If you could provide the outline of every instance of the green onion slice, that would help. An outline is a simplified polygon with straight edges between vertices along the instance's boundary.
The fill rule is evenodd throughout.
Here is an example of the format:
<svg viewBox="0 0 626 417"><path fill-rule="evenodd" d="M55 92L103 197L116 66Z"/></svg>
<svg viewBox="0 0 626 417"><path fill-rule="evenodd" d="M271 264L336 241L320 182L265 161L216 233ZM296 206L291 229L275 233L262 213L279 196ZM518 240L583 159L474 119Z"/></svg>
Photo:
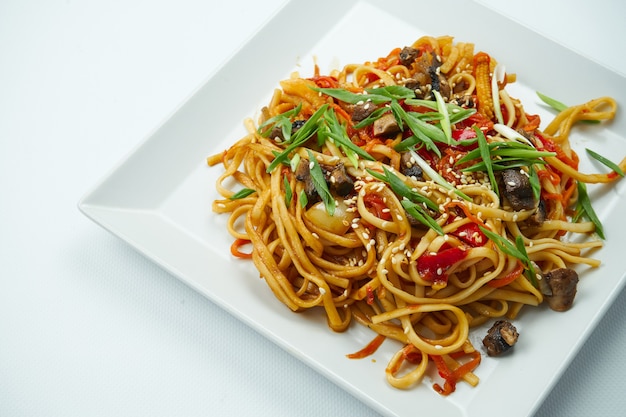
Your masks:
<svg viewBox="0 0 626 417"><path fill-rule="evenodd" d="M591 150L591 149L586 148L586 151L590 156L603 164L614 171L617 174L622 177L624 177L624 173L622 169L616 164L610 160L604 157L596 152Z"/></svg>

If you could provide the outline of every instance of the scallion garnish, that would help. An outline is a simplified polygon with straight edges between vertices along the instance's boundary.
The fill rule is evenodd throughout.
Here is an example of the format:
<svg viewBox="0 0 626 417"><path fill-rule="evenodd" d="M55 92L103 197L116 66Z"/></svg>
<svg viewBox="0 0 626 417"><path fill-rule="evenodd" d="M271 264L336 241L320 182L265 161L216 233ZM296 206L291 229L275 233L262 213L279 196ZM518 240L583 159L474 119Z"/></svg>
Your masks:
<svg viewBox="0 0 626 417"><path fill-rule="evenodd" d="M311 151L307 149L310 163L310 175L316 191L324 203L327 212L330 216L334 215L336 204L334 199L329 189L323 172L316 158Z"/></svg>
<svg viewBox="0 0 626 417"><path fill-rule="evenodd" d="M510 127L506 125L502 124L494 124L494 129L500 134L511 141L515 141L524 143L532 147L534 147L533 143L528 139Z"/></svg>
<svg viewBox="0 0 626 417"><path fill-rule="evenodd" d="M362 120L358 123L353 126L356 129L361 129L372 124L384 114L388 112L389 112L389 108L385 106L378 108L372 112L369 116Z"/></svg>
<svg viewBox="0 0 626 417"><path fill-rule="evenodd" d="M298 200L300 204L301 207L304 208L308 205L308 198L306 193L304 189L299 193L299 197Z"/></svg>
<svg viewBox="0 0 626 417"><path fill-rule="evenodd" d="M541 192L541 185L539 177L535 165L530 165L528 168L528 173L529 183L533 192L533 196L535 201L539 201Z"/></svg>
<svg viewBox="0 0 626 417"><path fill-rule="evenodd" d="M228 198L231 200L235 200L244 198L256 192L256 190L248 188L243 188Z"/></svg>
<svg viewBox="0 0 626 417"><path fill-rule="evenodd" d="M341 101L352 104L356 104L360 102L369 101L375 104L387 103L396 100L401 100L414 97L415 93L411 90L402 86L387 86L373 89L366 89L364 93L354 93L342 88L320 88L310 87L314 90L317 91Z"/></svg>
<svg viewBox="0 0 626 417"><path fill-rule="evenodd" d="M409 150L409 151L413 159L420 167L423 171L431 180L447 190L452 191L460 197L467 201L472 201L472 199L454 186L447 181L439 174L422 158L413 150Z"/></svg>
<svg viewBox="0 0 626 417"><path fill-rule="evenodd" d="M547 96L539 92L535 92L541 100L548 105L559 112L566 110L569 106L557 100ZM580 122L587 123L596 124L601 122L598 120L580 120Z"/></svg>
<svg viewBox="0 0 626 417"><path fill-rule="evenodd" d="M440 122L441 127L446 139L446 144L451 144L452 140L451 131L451 124L449 115L447 107L440 92L434 89L433 93L436 99L437 107L438 112L442 115Z"/></svg>
<svg viewBox="0 0 626 417"><path fill-rule="evenodd" d="M296 107L276 116L273 117L267 120L259 126L257 130L259 134L267 138L272 131L274 126L281 127L282 131L285 141L289 141L291 133L292 127L292 123L291 118L296 116L300 113L302 106L300 102Z"/></svg>
<svg viewBox="0 0 626 417"><path fill-rule="evenodd" d="M285 175L283 177L283 185L285 189L285 202L287 207L289 207L291 203L293 196L293 191L290 184L288 177Z"/></svg>
<svg viewBox="0 0 626 417"><path fill-rule="evenodd" d="M392 102L391 105L395 117L401 126L404 121L413 134L426 148L428 150L433 152L439 156L442 154L433 141L444 142L446 141L444 132L436 126L423 121L417 117L412 113L407 112L396 102Z"/></svg>
<svg viewBox="0 0 626 417"><path fill-rule="evenodd" d="M435 229L439 234L444 235L441 226L426 212L425 207L437 212L439 211L438 206L431 200L414 190L410 188L397 176L388 169L383 166L384 175L372 170L367 169L368 173L374 177L384 182L388 183L394 193L401 197L401 203L407 212L417 220L428 227Z"/></svg>
<svg viewBox="0 0 626 417"><path fill-rule="evenodd" d="M578 196L576 211L572 221L578 221L581 217L585 217L594 224L596 233L601 239L605 239L604 231L602 224L594 210L587 192L586 184L578 180L577 186Z"/></svg>
<svg viewBox="0 0 626 417"><path fill-rule="evenodd" d="M557 100L547 96L539 92L536 92L536 93L540 99L554 109L560 112L568 108L569 107L565 104Z"/></svg>
<svg viewBox="0 0 626 417"><path fill-rule="evenodd" d="M441 226L431 217L427 213L422 206L406 199L402 199L401 203L406 212L421 223L434 230L440 235L444 235L444 232Z"/></svg>
<svg viewBox="0 0 626 417"><path fill-rule="evenodd" d="M529 257L524 244L522 236L518 235L516 238L515 244L508 239L503 237L496 233L482 226L479 226L480 229L502 252L519 260L524 264L526 270L525 274L533 286L537 287L536 271Z"/></svg>
<svg viewBox="0 0 626 417"><path fill-rule="evenodd" d="M487 173L492 186L493 191L499 196L499 192L496 180L495 179L490 150L489 146L483 133L479 128L475 127L474 129L477 135L478 144L478 148L485 167L485 170Z"/></svg>
<svg viewBox="0 0 626 417"><path fill-rule="evenodd" d="M316 133L319 128L318 121L324 114L329 105L324 103L295 133L291 139L292 139L288 146L281 152L274 159L267 168L267 173L272 172L274 168L286 160L291 152L303 144Z"/></svg>
<svg viewBox="0 0 626 417"><path fill-rule="evenodd" d="M357 155L368 160L375 160L375 158L370 155L364 150L352 142L348 136L345 128L337 119L335 112L332 108L328 108L324 114L321 125L321 130L318 134L322 143L325 140L329 138L337 144L343 151L356 169L358 166L358 162Z"/></svg>
<svg viewBox="0 0 626 417"><path fill-rule="evenodd" d="M586 151L590 156L606 166L611 169L618 175L622 177L624 177L624 173L622 169L616 164L610 160L604 157L596 152L591 150L591 149L586 148Z"/></svg>
<svg viewBox="0 0 626 417"><path fill-rule="evenodd" d="M546 163L542 158L552 156L556 156L555 152L539 151L531 146L518 142L505 142L496 141L487 143L487 147L490 155L489 161L486 161L482 154L480 147L469 152L456 163L461 164L477 159L482 158L483 160L469 167L463 168L463 172L487 171L487 164L491 165L493 170L497 171L515 167L529 166L537 164L542 165Z"/></svg>
<svg viewBox="0 0 626 417"><path fill-rule="evenodd" d="M290 163L290 167L292 171L292 172L296 172L296 171L301 159L300 154L297 153L291 158Z"/></svg>
<svg viewBox="0 0 626 417"><path fill-rule="evenodd" d="M368 173L379 180L389 184L394 193L413 202L417 203L424 204L433 211L439 211L438 207L434 202L408 186L397 176L390 171L390 170L383 166L384 175L370 169L367 169Z"/></svg>

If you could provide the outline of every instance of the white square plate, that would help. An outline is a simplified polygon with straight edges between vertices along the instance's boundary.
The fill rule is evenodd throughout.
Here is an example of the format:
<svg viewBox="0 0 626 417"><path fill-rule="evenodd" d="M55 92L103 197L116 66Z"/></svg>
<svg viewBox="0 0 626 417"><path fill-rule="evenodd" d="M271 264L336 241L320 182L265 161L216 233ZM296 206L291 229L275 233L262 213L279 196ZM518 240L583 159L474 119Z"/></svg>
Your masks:
<svg viewBox="0 0 626 417"><path fill-rule="evenodd" d="M143 143L80 201L79 208L85 215L124 240L158 264L380 412L390 416L428 415L485 417L493 415L528 416L536 409L623 285L626 267L621 260L620 238L626 234L626 225L616 207L625 202L624 182L608 187L590 187L590 193L607 232L607 246L593 255L604 262L600 269L583 270L575 307L565 314L542 309L527 309L516 322L522 335L513 355L496 360L485 356L477 374L482 380L476 389L460 382L455 393L445 398L434 392L427 377L420 386L405 392L390 387L384 379L384 368L396 346L388 341L372 358L351 361L344 356L363 347L374 335L357 324L341 335L329 330L320 314L293 314L275 299L251 263L232 259L228 249L231 239L224 227L227 216L215 216L209 207L216 196L214 182L221 169L207 167L205 157L225 149L244 134L243 118L256 116L280 81L296 69L304 76L312 75L315 58L324 74L347 63L374 60L425 35L452 35L459 41L474 42L477 50L485 50L518 76L518 82L509 87L510 94L523 100L528 112L541 114L544 125L553 115L536 97L535 90L572 104L626 90L626 79L564 48L472 1L444 0L430 6L409 0L367 1L296 0L289 3ZM603 170L581 151L585 146L620 160L626 153L626 122L622 115L605 127L581 128L572 140L580 154L582 171ZM477 347L482 334L473 336ZM453 21L445 16L463 16ZM623 106L626 97L617 97Z"/></svg>

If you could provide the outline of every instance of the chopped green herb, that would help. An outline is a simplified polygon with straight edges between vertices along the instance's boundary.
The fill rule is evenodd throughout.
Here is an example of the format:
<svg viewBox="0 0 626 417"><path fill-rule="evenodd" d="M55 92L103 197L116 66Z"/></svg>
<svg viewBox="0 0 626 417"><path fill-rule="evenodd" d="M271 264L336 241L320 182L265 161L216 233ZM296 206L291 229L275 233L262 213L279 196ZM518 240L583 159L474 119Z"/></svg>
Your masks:
<svg viewBox="0 0 626 417"><path fill-rule="evenodd" d="M300 127L293 136L292 140L289 144L283 151L279 153L268 167L267 172L271 172L280 164L284 162L288 159L290 153L298 147L302 145L317 132L319 128L318 121L324 114L329 104L324 104Z"/></svg>
<svg viewBox="0 0 626 417"><path fill-rule="evenodd" d="M289 164L292 172L296 172L296 171L301 159L300 154L296 153L291 159Z"/></svg>
<svg viewBox="0 0 626 417"><path fill-rule="evenodd" d="M370 89L366 89L368 95L381 96L385 96L392 100L401 100L410 99L415 97L415 92L407 87L396 85L391 85L378 88Z"/></svg>
<svg viewBox="0 0 626 417"><path fill-rule="evenodd" d="M481 158L481 161L469 167L463 168L463 172L487 171L487 165L490 164L494 171L502 170L515 167L519 167L535 165L542 165L546 163L542 158L557 155L553 152L539 151L533 147L524 143L513 141L502 142L498 141L487 143L487 146L490 157L488 161L484 160L483 149L480 147L467 153L464 157L457 161L457 164L462 164L477 159Z"/></svg>
<svg viewBox="0 0 626 417"><path fill-rule="evenodd" d="M411 113L406 112L397 102L392 102L391 107L394 111L394 115L401 126L404 121L413 134L426 148L441 157L441 153L433 141L445 142L445 134L436 126L423 121Z"/></svg>
<svg viewBox="0 0 626 417"><path fill-rule="evenodd" d="M291 135L292 124L291 119L299 114L302 106L300 102L296 107L281 114L273 117L261 124L257 130L259 134L267 138L275 126L281 127L285 141L288 141Z"/></svg>
<svg viewBox="0 0 626 417"><path fill-rule="evenodd" d="M406 199L402 199L401 203L407 213L417 220L421 223L434 230L440 235L444 235L444 232L441 226L431 217L430 217L422 206Z"/></svg>
<svg viewBox="0 0 626 417"><path fill-rule="evenodd" d="M342 88L316 88L312 87L313 90L317 91L341 101L352 104L356 104L360 102L369 101L375 104L387 103L395 100L399 100L414 97L415 93L411 90L402 86L386 86L380 88L370 89L366 89L364 93L354 93Z"/></svg>
<svg viewBox="0 0 626 417"><path fill-rule="evenodd" d="M531 165L528 170L529 178L529 182L533 191L533 198L534 196L535 201L539 201L540 197L541 190L541 186L538 174L535 166Z"/></svg>
<svg viewBox="0 0 626 417"><path fill-rule="evenodd" d="M394 193L404 198L416 203L424 204L429 208L435 211L439 211L438 207L434 202L408 186L397 176L393 174L390 170L383 166L384 175L372 170L367 169L368 173L381 181L388 183Z"/></svg>
<svg viewBox="0 0 626 417"><path fill-rule="evenodd" d="M362 120L358 123L354 125L355 130L356 129L361 129L372 124L384 114L388 112L389 112L389 108L385 106L378 108L372 112L369 116Z"/></svg>
<svg viewBox="0 0 626 417"><path fill-rule="evenodd" d="M624 177L624 173L622 169L616 164L610 160L595 152L587 148L586 149L587 153L592 157L606 166L611 169L617 174L622 177Z"/></svg>
<svg viewBox="0 0 626 417"><path fill-rule="evenodd" d="M330 216L334 215L336 204L334 199L329 189L323 172L316 158L311 151L307 149L310 163L310 173L315 189L324 203L327 212Z"/></svg>
<svg viewBox="0 0 626 417"><path fill-rule="evenodd" d="M557 100L547 96L537 91L536 93L540 99L551 107L559 112L566 110L569 106ZM595 124L601 122L598 120L580 120L580 122Z"/></svg>
<svg viewBox="0 0 626 417"><path fill-rule="evenodd" d="M602 224L594 210L587 192L586 184L579 181L577 185L578 197L576 212L573 219L576 221L582 217L585 217L594 224L596 233L601 239L605 239L604 230Z"/></svg>
<svg viewBox="0 0 626 417"><path fill-rule="evenodd" d="M494 192L499 196L499 192L496 180L494 175L492 163L490 149L485 137L483 133L479 128L475 127L474 129L477 135L478 143L478 148L490 181Z"/></svg>
<svg viewBox="0 0 626 417"><path fill-rule="evenodd" d="M433 181L442 187L450 191L452 191L460 197L468 201L472 201L472 199L447 181L439 174L422 158L413 150L409 150L410 153L413 159L420 167L427 176Z"/></svg>
<svg viewBox="0 0 626 417"><path fill-rule="evenodd" d="M322 121L321 135L317 135L322 137L322 141L329 138L335 142L344 152L356 169L358 165L357 155L368 160L375 160L375 158L368 154L365 150L354 144L347 134L346 129L338 120L334 111L332 108L328 108L324 114Z"/></svg>
<svg viewBox="0 0 626 417"><path fill-rule="evenodd" d="M527 272L526 276L533 285L533 286L537 287L536 272L528 255L521 235L517 235L515 244L508 239L482 226L479 226L480 230L504 253L515 258L520 260L524 265Z"/></svg>
<svg viewBox="0 0 626 417"><path fill-rule="evenodd" d="M301 191L299 194L299 202L302 208L305 208L308 204L308 198L306 193L305 190L301 190Z"/></svg>
<svg viewBox="0 0 626 417"><path fill-rule="evenodd" d="M540 99L554 109L560 112L568 108L569 107L565 104L557 100L547 96L539 92L536 92L536 93Z"/></svg>
<svg viewBox="0 0 626 417"><path fill-rule="evenodd" d="M293 196L293 191L290 184L288 177L285 175L283 177L283 185L285 189L285 203L288 208L291 204L291 203Z"/></svg>
<svg viewBox="0 0 626 417"><path fill-rule="evenodd" d="M256 190L248 188L243 188L229 198L231 200L235 200L244 198L256 192Z"/></svg>
<svg viewBox="0 0 626 417"><path fill-rule="evenodd" d="M435 96L437 105L437 111L443 116L440 122L442 130L445 136L447 144L451 144L452 140L451 133L451 123L446 104L443 99L439 91L433 91Z"/></svg>

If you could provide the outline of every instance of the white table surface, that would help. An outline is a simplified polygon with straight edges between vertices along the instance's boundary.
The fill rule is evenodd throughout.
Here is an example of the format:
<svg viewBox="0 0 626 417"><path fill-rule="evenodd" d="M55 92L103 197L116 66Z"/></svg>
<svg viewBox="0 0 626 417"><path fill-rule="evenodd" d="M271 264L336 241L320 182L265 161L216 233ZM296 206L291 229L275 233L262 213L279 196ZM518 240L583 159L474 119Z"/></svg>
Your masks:
<svg viewBox="0 0 626 417"><path fill-rule="evenodd" d="M213 416L236 415L273 416L376 416L375 412L164 271L80 214L76 206L79 198L151 132L283 4L283 0L210 2L194 0L158 1L3 0L0 9L0 416ZM621 293L535 416L616 416L625 414L624 376L626 370L626 292ZM626 56L624 52L626 4L618 0L528 0L515 2L482 0L534 29L626 75ZM616 92L616 97L626 106L626 91Z"/></svg>

